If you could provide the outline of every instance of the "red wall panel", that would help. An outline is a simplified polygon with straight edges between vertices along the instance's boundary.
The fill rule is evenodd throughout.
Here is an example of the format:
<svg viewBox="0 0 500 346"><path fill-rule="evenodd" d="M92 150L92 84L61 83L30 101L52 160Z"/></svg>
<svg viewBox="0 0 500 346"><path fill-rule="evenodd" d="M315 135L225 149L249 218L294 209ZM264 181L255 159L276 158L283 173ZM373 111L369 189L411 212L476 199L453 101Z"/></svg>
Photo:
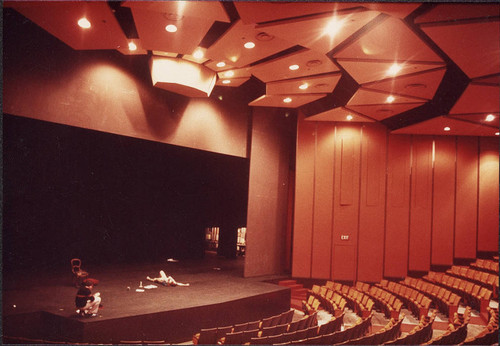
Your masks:
<svg viewBox="0 0 500 346"><path fill-rule="evenodd" d="M312 277L319 278L330 278L330 268L332 249L332 222L333 200L333 191L335 131L335 126L332 124L325 124L318 128L317 133L314 186L314 216L313 239L312 262Z"/></svg>
<svg viewBox="0 0 500 346"><path fill-rule="evenodd" d="M357 245L358 222L359 208L358 204L359 198L360 158L360 127L356 126L340 125L336 128L334 195L333 220L333 241L335 245L339 245L344 250L344 246L351 246L355 250ZM357 267L355 251L354 253L350 252L352 258L340 257L334 252L332 268L332 279L355 280L356 276L356 271L350 272L345 268ZM341 236L349 236L348 240L341 240ZM335 246L333 252L337 251L338 246Z"/></svg>
<svg viewBox="0 0 500 346"><path fill-rule="evenodd" d="M390 135L388 140L387 187L386 227L385 250L384 276L389 277L406 277L408 266L408 249L410 182L410 159L411 137L407 136Z"/></svg>
<svg viewBox="0 0 500 346"><path fill-rule="evenodd" d="M333 276L334 280L355 281L356 263L356 247L353 245L335 245L334 247L333 262L337 264L333 270L335 275Z"/></svg>
<svg viewBox="0 0 500 346"><path fill-rule="evenodd" d="M292 274L295 277L310 277L311 273L312 235L313 219L314 175L315 161L314 163L315 152L316 124L312 122L303 121L303 116L301 116L298 122L297 137L296 166L296 178L295 207L293 245Z"/></svg>
<svg viewBox="0 0 500 346"><path fill-rule="evenodd" d="M457 137L457 165L456 198L455 223L455 247L454 258L476 258L477 211L478 170L478 139L475 137Z"/></svg>
<svg viewBox="0 0 500 346"><path fill-rule="evenodd" d="M361 163L362 167L361 172L360 222L358 244L358 273L357 280L368 282L379 282L383 277L385 205L385 180L386 158L386 146L387 136L386 129L382 127L370 127L363 127Z"/></svg>
<svg viewBox="0 0 500 346"><path fill-rule="evenodd" d="M412 161L410 222L409 245L409 271L428 271L430 267L431 233L432 209L432 138L415 136L412 143Z"/></svg>
<svg viewBox="0 0 500 346"><path fill-rule="evenodd" d="M499 226L499 158L498 149L499 147L498 138L480 138L479 178L479 184L478 237L478 242L477 247L478 251L487 251L498 252L498 248L499 236L498 232Z"/></svg>
<svg viewBox="0 0 500 346"><path fill-rule="evenodd" d="M432 252L431 263L435 265L453 265L453 259L454 228L455 214L455 188L456 156L456 137L442 137L435 138L434 180L433 201L432 247Z"/></svg>

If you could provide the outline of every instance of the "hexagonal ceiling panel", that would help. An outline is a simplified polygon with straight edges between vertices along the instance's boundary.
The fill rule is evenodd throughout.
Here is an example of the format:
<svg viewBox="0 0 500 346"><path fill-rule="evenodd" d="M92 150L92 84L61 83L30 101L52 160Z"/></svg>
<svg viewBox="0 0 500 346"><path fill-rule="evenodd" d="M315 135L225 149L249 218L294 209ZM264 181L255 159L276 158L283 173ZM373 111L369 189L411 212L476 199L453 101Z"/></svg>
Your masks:
<svg viewBox="0 0 500 346"><path fill-rule="evenodd" d="M333 91L341 77L341 73L331 73L312 77L306 76L302 78L280 81L266 83L266 95L279 94L294 94L317 93L330 93Z"/></svg>
<svg viewBox="0 0 500 346"><path fill-rule="evenodd" d="M482 136L494 136L498 132L498 128L476 124L472 124L469 122L443 116L439 116L417 124L411 125L407 127L395 130L390 133L397 134L410 134L433 135L459 135Z"/></svg>
<svg viewBox="0 0 500 346"><path fill-rule="evenodd" d="M386 119L409 110L423 105L425 103L412 103L394 104L396 103L388 104L362 105L355 105L349 106L349 108L359 113L367 116L373 119L380 120Z"/></svg>
<svg viewBox="0 0 500 346"><path fill-rule="evenodd" d="M344 107L338 107L333 109L310 116L305 119L307 121L331 121L342 122L346 121L353 122L372 122L376 121L356 112Z"/></svg>
<svg viewBox="0 0 500 346"><path fill-rule="evenodd" d="M500 109L499 94L500 96L500 86L494 86L471 83L466 89L464 93L462 94L449 113L454 114L481 113L487 113L498 112Z"/></svg>
<svg viewBox="0 0 500 346"><path fill-rule="evenodd" d="M325 94L307 94L305 95L264 95L249 103L250 106L279 107L284 108L296 108L319 99L327 95Z"/></svg>

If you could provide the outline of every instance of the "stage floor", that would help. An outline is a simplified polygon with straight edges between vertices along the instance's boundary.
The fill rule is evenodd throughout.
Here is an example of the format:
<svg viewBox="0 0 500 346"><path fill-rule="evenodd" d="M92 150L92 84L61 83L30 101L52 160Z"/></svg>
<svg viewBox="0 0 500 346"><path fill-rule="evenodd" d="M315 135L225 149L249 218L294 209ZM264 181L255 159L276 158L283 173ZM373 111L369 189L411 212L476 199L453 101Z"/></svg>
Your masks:
<svg viewBox="0 0 500 346"><path fill-rule="evenodd" d="M96 318L81 318L76 315L74 304L76 289L72 284L72 276L69 266L66 272L56 271L39 275L22 273L4 275L3 288L3 303L4 335L18 336L21 331L12 329L20 328L18 320L20 316L28 315L45 311L44 316L50 316L51 324L68 323L81 331L65 337L72 339L91 339L95 337L96 331L88 331L99 325L109 328L125 328L124 337L156 338L167 335L172 338L171 342L178 342L190 337L192 332L201 327L205 328L224 325L219 323L238 323L272 315L275 311L289 308L290 298L290 289L265 281L282 278L278 277L243 278L244 258L228 259L209 254L202 260L190 260L175 262L170 262L166 259L160 263L113 265L98 267L86 267L84 262L82 267L89 271L91 278L99 279L99 284L94 288L94 292L100 292L103 306ZM189 287L167 287L160 285L156 288L136 293L141 281L144 286L152 283L146 280L146 276L158 277L160 269L172 276L179 282L190 283ZM169 323L169 332L158 335L147 335L145 331L132 333L130 329L143 322L137 322L140 316L156 323ZM176 328L171 321L174 316L176 321L184 318L189 320L190 327L186 326L186 322L179 321ZM117 336L107 337L100 342L116 341ZM241 310L241 314L231 310L231 306L237 306ZM50 332L66 329L63 325ZM50 328L44 327L46 333ZM113 323L120 321L113 327ZM20 335L30 337L34 335Z"/></svg>

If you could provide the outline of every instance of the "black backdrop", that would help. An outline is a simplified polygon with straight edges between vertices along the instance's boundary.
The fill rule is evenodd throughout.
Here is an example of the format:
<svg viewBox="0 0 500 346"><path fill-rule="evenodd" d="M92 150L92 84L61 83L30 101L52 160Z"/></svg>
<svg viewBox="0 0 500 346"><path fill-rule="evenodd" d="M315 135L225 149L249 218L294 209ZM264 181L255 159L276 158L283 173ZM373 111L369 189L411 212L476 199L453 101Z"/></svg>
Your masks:
<svg viewBox="0 0 500 346"><path fill-rule="evenodd" d="M147 261L170 258L199 258L203 256L204 226L222 226L221 242L226 242L231 255L235 228L246 224L249 164L247 159L67 126L4 114L3 127L3 257L4 271L33 268L69 266L69 258L80 257L87 263Z"/></svg>

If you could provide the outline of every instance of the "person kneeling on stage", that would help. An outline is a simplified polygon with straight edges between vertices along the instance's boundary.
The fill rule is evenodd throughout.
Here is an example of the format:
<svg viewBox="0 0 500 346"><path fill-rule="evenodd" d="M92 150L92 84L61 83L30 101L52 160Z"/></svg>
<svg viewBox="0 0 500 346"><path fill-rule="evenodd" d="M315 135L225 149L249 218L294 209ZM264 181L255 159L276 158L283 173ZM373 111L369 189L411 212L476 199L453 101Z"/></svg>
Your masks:
<svg viewBox="0 0 500 346"><path fill-rule="evenodd" d="M100 306L101 300L99 291L92 295L93 282L90 280L85 280L82 284L77 293L75 300L75 304L78 310L76 312L81 316L89 316L93 317L97 316L98 310Z"/></svg>
<svg viewBox="0 0 500 346"><path fill-rule="evenodd" d="M167 276L163 270L162 270L158 273L160 273L160 277L158 278L151 278L147 275L147 280L157 283L167 286L169 285L172 286L190 286L190 284L188 283L184 283L176 282L173 278L172 276Z"/></svg>

